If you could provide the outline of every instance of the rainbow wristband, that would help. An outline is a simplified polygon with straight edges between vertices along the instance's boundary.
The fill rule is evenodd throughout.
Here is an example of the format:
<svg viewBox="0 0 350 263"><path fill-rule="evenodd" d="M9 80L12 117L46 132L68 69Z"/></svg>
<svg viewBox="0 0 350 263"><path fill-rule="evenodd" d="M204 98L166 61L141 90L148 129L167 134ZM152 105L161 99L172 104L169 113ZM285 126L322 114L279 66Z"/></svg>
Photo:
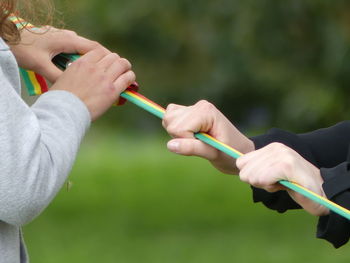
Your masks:
<svg viewBox="0 0 350 263"><path fill-rule="evenodd" d="M48 86L46 81L44 77L32 71L23 69L24 68L20 68L20 73L30 96L39 95L40 95L48 91ZM14 15L10 15L8 19L12 21L16 26L19 30L25 29L29 29L34 30L37 28L35 26L18 17Z"/></svg>

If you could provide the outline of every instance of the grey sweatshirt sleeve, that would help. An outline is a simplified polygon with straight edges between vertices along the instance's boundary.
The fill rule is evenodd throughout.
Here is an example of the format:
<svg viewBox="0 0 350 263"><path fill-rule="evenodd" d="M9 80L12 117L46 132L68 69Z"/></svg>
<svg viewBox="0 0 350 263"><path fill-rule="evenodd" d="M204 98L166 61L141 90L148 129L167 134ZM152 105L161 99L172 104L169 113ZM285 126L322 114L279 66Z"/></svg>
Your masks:
<svg viewBox="0 0 350 263"><path fill-rule="evenodd" d="M31 108L19 96L12 82L8 80L7 73L2 64L0 71L0 188L0 220L12 225L19 226L26 224L36 217L47 207L64 183L71 169L81 141L90 124L90 115L84 103L74 95L65 91L50 91L40 97Z"/></svg>

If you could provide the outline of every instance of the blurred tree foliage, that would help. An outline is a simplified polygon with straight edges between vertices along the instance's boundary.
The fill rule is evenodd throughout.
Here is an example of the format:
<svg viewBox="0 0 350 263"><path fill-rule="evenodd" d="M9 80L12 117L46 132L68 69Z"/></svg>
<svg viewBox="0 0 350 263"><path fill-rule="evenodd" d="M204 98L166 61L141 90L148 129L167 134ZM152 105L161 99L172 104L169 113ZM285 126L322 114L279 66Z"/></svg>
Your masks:
<svg viewBox="0 0 350 263"><path fill-rule="evenodd" d="M150 0L146 1L138 0L56 0L58 10L63 12L67 27L72 28L81 34L99 41L132 61L144 94L161 104L165 105L171 102L190 105L200 99L206 99L214 103L236 123L247 129L257 130L275 126L300 132L331 125L336 122L346 119L350 114L348 103L350 96L350 55L349 51L350 37L350 1L312 0L308 1L298 0L275 1L271 0ZM105 119L117 118L122 121L128 121L141 126L145 126L144 116L133 107L125 107L123 115L113 110Z"/></svg>

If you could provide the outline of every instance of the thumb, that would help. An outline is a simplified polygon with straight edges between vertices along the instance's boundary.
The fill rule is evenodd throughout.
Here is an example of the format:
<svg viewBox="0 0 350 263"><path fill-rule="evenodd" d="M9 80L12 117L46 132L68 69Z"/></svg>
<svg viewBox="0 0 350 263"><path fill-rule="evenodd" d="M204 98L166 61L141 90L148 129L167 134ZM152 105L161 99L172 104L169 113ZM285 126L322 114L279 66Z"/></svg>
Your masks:
<svg viewBox="0 0 350 263"><path fill-rule="evenodd" d="M204 158L210 161L216 159L218 155L218 151L212 147L196 139L186 138L184 139L174 139L168 142L167 147L170 151L181 155L190 156L196 156Z"/></svg>
<svg viewBox="0 0 350 263"><path fill-rule="evenodd" d="M100 48L98 49L103 49L108 52L110 51L97 42L93 41L77 35L73 32L71 36L68 41L69 41L69 45L67 45L67 42L61 43L60 43L59 47L63 47L64 48L59 51L65 53L70 53L79 54L83 55L95 49Z"/></svg>
<svg viewBox="0 0 350 263"><path fill-rule="evenodd" d="M48 64L42 67L41 66L40 72L36 72L38 73L44 77L49 81L52 83L56 82L59 77L60 77L63 72L59 69L50 61Z"/></svg>

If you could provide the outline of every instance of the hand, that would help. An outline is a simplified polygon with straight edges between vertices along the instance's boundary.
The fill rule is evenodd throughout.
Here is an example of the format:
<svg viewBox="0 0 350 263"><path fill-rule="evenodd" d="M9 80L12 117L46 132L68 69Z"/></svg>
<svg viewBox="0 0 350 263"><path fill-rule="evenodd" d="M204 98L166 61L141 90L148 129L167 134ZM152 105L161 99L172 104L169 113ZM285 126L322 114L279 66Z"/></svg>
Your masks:
<svg viewBox="0 0 350 263"><path fill-rule="evenodd" d="M86 105L90 112L92 120L95 120L103 114L113 103L117 101L121 92L135 82L135 74L131 70L131 63L125 59L121 58L116 53L111 53L105 49L100 48L89 52L76 61L72 63L64 73L63 73L52 87L51 90L65 90L71 92L80 98Z"/></svg>
<svg viewBox="0 0 350 263"><path fill-rule="evenodd" d="M188 156L192 155L201 157L208 160L219 170L225 173L234 174L238 172L234 159L206 144L194 138L194 133L200 132L204 132L244 153L255 150L253 142L237 130L229 120L218 110L210 103L206 101L201 101L196 104L188 107L171 104L167 107L163 121L163 125L169 134L175 138L168 143L168 149L173 152Z"/></svg>
<svg viewBox="0 0 350 263"><path fill-rule="evenodd" d="M324 197L326 196L322 188L323 180L320 174L320 170L303 158L296 152L292 149L280 143L273 143L265 147L256 151L247 154L237 160L237 166L240 170L239 176L241 180L255 187L264 189L269 192L274 192L280 190L287 190L290 196L307 211L312 214L318 216L325 215L329 213L328 209L291 190L287 189L277 182L281 180L286 180L297 183L302 186Z"/></svg>
<svg viewBox="0 0 350 263"><path fill-rule="evenodd" d="M88 40L82 37L78 36L75 32L66 30L61 30L51 27L45 27L40 29L41 32L32 32L25 29L21 31L21 40L19 44L11 46L11 49L15 56L20 67L30 70L42 75L53 84L62 73L52 62L53 57L61 53L85 54L90 51L97 48L104 48L96 42Z"/></svg>

